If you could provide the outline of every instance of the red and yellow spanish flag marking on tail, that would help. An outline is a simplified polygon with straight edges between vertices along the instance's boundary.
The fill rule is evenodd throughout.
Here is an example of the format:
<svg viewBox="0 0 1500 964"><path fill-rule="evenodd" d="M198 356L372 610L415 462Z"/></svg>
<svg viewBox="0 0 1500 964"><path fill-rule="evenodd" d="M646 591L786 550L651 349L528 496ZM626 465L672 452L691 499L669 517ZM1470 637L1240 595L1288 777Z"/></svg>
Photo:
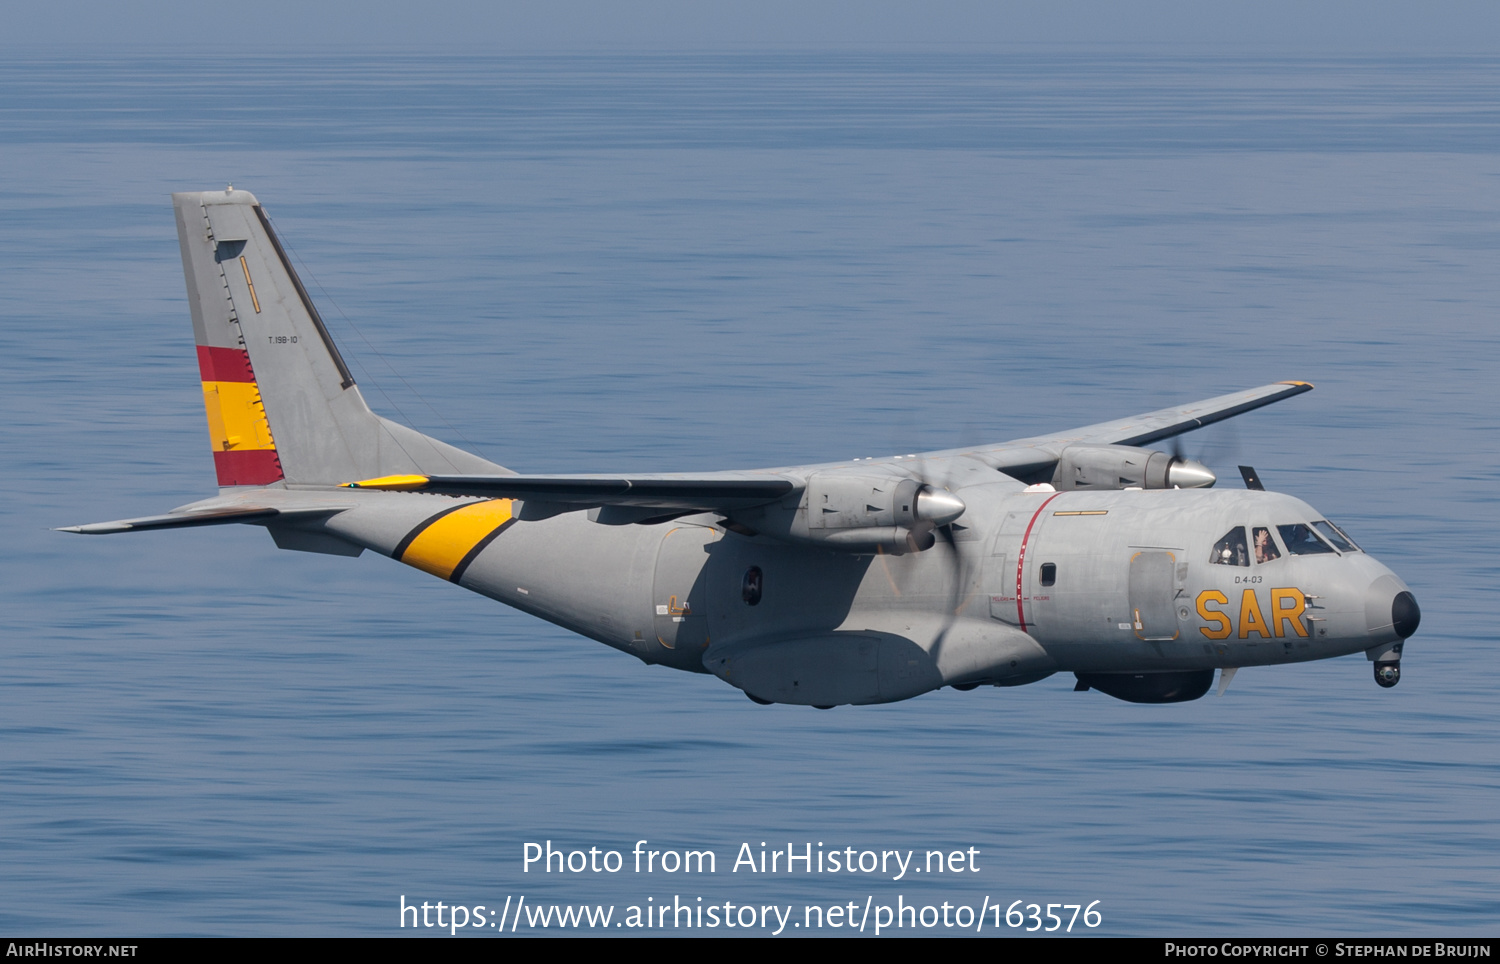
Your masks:
<svg viewBox="0 0 1500 964"><path fill-rule="evenodd" d="M489 544L514 522L513 511L514 499L498 499L464 504L433 516L414 528L393 551L392 556L397 560L455 583L459 582L469 565Z"/></svg>
<svg viewBox="0 0 1500 964"><path fill-rule="evenodd" d="M244 349L198 346L197 350L206 411L219 486L264 485L279 481L284 477L248 354Z"/></svg>

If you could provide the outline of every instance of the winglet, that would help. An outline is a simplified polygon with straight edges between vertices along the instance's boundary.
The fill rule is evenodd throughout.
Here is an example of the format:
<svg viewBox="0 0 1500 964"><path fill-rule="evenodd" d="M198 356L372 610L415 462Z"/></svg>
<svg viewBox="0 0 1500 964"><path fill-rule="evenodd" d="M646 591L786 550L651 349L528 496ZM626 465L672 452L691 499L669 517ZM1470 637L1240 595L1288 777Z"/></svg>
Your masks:
<svg viewBox="0 0 1500 964"><path fill-rule="evenodd" d="M409 491L422 489L430 483L430 478L422 475L392 475L366 480L341 484L341 487L354 488L366 488L393 491Z"/></svg>

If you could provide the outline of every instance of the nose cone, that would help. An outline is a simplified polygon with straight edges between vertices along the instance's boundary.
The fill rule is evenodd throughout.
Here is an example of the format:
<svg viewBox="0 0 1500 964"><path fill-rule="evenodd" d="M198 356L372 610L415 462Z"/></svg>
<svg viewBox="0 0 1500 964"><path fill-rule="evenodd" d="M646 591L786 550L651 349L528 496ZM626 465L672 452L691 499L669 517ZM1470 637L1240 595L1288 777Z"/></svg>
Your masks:
<svg viewBox="0 0 1500 964"><path fill-rule="evenodd" d="M1391 617L1394 630L1403 639L1411 637L1416 631L1420 623L1421 612L1413 594L1409 591L1402 591L1396 595L1391 605Z"/></svg>
<svg viewBox="0 0 1500 964"><path fill-rule="evenodd" d="M1368 631L1372 636L1391 641L1407 639L1414 634L1420 622L1420 610L1413 595L1400 580L1392 574L1385 574L1374 580L1365 593L1365 612Z"/></svg>

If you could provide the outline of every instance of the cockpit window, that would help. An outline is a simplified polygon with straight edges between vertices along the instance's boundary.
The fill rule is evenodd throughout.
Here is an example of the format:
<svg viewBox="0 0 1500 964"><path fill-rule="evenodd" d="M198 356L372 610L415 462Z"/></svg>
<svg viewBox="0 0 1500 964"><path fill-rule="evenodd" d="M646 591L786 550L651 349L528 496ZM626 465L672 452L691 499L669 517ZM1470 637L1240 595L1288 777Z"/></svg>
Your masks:
<svg viewBox="0 0 1500 964"><path fill-rule="evenodd" d="M1328 553L1335 551L1315 533L1310 525L1294 524L1276 526L1289 552L1296 555L1306 555Z"/></svg>
<svg viewBox="0 0 1500 964"><path fill-rule="evenodd" d="M1360 550L1339 527L1326 520L1320 520L1312 523L1317 532L1342 552L1356 552Z"/></svg>
<svg viewBox="0 0 1500 964"><path fill-rule="evenodd" d="M1256 527L1253 531L1256 564L1264 564L1280 559L1280 552L1271 536L1269 528L1265 527Z"/></svg>
<svg viewBox="0 0 1500 964"><path fill-rule="evenodd" d="M1249 557L1244 526L1239 526L1232 529L1214 545L1210 560L1210 564L1218 564L1245 567L1249 567Z"/></svg>

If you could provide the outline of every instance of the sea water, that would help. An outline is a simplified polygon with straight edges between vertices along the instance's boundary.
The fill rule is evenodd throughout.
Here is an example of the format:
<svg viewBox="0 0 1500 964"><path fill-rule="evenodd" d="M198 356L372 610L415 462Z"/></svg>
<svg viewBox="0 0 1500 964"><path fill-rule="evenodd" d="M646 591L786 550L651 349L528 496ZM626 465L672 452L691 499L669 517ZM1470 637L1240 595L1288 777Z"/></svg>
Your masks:
<svg viewBox="0 0 1500 964"><path fill-rule="evenodd" d="M1119 935L1492 935L1500 908L1495 634L1500 87L1492 59L1275 58L1106 49L969 49L531 57L313 53L261 58L14 54L0 64L0 533L0 855L0 924L32 934L401 934L401 899L497 909L508 900L625 907L672 904L849 904L1099 903L1100 933ZM160 512L214 493L169 193L228 184L256 192L280 231L373 408L523 472L697 471L904 453L1038 434L1290 378L1315 382L1317 391L1183 439L1232 486L1238 463L1319 508L1409 583L1424 612L1395 690L1377 689L1365 657L1241 671L1223 697L1146 707L1073 691L1071 674L1015 689L942 690L902 704L832 710L757 706L718 680L655 668L372 554L354 560L280 551L254 526L79 539L49 527ZM894 874L731 870L741 848L973 853L958 871ZM523 862L528 842L622 854L622 871L544 872ZM647 850L715 852L716 873L635 872L627 863L641 840Z"/></svg>

